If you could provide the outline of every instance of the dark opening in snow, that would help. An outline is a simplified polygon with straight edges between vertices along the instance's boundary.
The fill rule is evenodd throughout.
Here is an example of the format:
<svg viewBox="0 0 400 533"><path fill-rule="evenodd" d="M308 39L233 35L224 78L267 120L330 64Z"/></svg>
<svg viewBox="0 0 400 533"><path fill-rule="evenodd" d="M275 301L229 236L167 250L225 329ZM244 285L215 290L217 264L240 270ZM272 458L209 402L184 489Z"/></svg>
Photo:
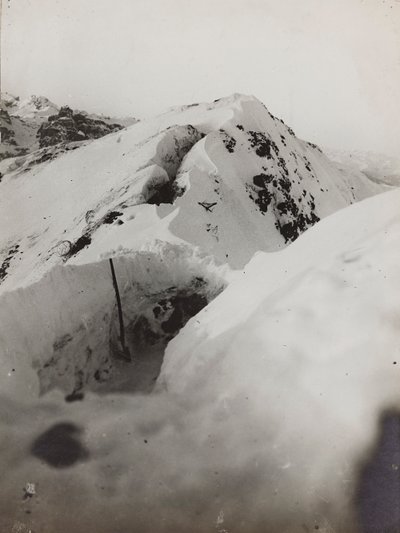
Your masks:
<svg viewBox="0 0 400 533"><path fill-rule="evenodd" d="M169 204L173 204L177 197L178 197L184 192L177 187L174 181L168 181L168 182L155 186L151 196L147 199L147 203L152 205Z"/></svg>
<svg viewBox="0 0 400 533"><path fill-rule="evenodd" d="M72 267L76 281L67 305L71 305L71 323L60 324L57 334L52 340L48 353L43 354L36 368L40 386L40 395L56 388L63 390L66 403L84 401L87 390L101 394L116 393L151 393L160 372L166 347L184 325L222 291L226 283L212 270L208 273L208 260L191 256L193 252L185 247L168 247L157 253L142 252L129 256L118 257L115 261L115 272L119 287L119 300L113 288L113 275L100 264L94 266ZM81 267L84 271L93 268L101 273L96 297L90 288L89 293L94 297L86 304L86 289L87 277L79 275ZM129 359L123 356L124 348L130 355ZM74 314L75 300L79 309Z"/></svg>
<svg viewBox="0 0 400 533"><path fill-rule="evenodd" d="M160 372L166 347L190 318L194 316L209 303L206 293L206 283L204 279L196 276L186 288L180 288L172 286L156 294L149 296L133 314L128 307L132 304L125 295L123 304L125 317L126 343L132 358L132 363L126 362L119 357L120 349L117 337L117 330L111 334L111 354L114 360L114 378L112 383L108 382L104 387L107 392L115 392L146 393L151 392Z"/></svg>
<svg viewBox="0 0 400 533"><path fill-rule="evenodd" d="M54 425L36 438L31 447L31 454L54 468L65 468L70 467L79 462L89 459L89 453L81 443L79 438L81 431L79 427L72 423L68 422L63 422Z"/></svg>
<svg viewBox="0 0 400 533"><path fill-rule="evenodd" d="M154 162L160 167L161 172L160 176L153 176L146 185L144 194L146 203L154 205L167 204L171 204L186 191L176 183L181 165L185 157L197 142L206 135L190 125L184 126L172 126L166 130L163 147L163 151L154 158ZM167 181L164 176L168 177Z"/></svg>

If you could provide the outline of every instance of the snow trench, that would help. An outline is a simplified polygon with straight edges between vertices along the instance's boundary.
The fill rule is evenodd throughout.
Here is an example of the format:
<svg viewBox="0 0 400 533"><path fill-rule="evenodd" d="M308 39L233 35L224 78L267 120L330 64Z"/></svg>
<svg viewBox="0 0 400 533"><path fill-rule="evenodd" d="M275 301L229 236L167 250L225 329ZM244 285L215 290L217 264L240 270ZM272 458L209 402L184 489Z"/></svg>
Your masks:
<svg viewBox="0 0 400 533"><path fill-rule="evenodd" d="M189 246L156 243L151 250L116 256L113 260L120 294L126 345L132 361L126 361L121 344L120 323L108 257L93 264L57 266L38 282L26 288L7 293L1 297L0 316L0 344L2 352L3 366L0 382L3 391L27 399L39 396L54 388L64 390L66 401L81 400L88 389L99 393L118 392L150 392L158 376L167 344L185 324L225 288L222 268L214 265L213 261Z"/></svg>

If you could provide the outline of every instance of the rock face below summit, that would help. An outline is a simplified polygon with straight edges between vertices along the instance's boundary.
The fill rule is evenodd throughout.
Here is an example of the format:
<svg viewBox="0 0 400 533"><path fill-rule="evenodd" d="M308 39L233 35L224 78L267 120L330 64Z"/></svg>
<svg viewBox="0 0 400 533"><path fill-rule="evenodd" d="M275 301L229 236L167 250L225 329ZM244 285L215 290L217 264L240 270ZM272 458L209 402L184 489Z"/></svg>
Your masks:
<svg viewBox="0 0 400 533"><path fill-rule="evenodd" d="M133 118L116 119L103 115L89 114L84 111L73 111L67 106L61 108L45 97L34 95L24 100L7 93L1 93L0 112L0 129L1 135L0 160L23 156L36 151L40 148L52 146L63 143L64 147L71 142L96 139L116 130L133 124L138 121ZM52 155L58 155L65 150L58 150ZM41 160L40 154L33 159Z"/></svg>
<svg viewBox="0 0 400 533"><path fill-rule="evenodd" d="M49 116L47 122L43 122L39 128L37 133L40 148L55 145L62 142L72 142L92 139L96 139L123 128L120 124L109 124L99 119L90 118L87 113L79 112L75 112L67 106L63 106L57 114Z"/></svg>
<svg viewBox="0 0 400 533"><path fill-rule="evenodd" d="M32 96L24 100L7 93L1 93L0 112L0 127L1 135L0 160L24 155L38 148L37 136L37 131L43 121L47 120L48 116L58 112L58 107L45 97Z"/></svg>

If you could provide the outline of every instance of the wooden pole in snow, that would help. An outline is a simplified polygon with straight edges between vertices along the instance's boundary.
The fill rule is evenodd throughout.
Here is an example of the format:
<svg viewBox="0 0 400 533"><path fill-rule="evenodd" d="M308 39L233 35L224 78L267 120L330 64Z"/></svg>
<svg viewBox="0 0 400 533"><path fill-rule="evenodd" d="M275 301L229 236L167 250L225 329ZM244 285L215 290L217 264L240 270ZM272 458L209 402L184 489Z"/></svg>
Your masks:
<svg viewBox="0 0 400 533"><path fill-rule="evenodd" d="M125 341L125 332L123 318L122 307L120 295L116 276L113 261L110 257L109 260L112 276L113 284L116 296L120 329L120 341L123 355L126 360L131 361L131 356L128 348Z"/></svg>

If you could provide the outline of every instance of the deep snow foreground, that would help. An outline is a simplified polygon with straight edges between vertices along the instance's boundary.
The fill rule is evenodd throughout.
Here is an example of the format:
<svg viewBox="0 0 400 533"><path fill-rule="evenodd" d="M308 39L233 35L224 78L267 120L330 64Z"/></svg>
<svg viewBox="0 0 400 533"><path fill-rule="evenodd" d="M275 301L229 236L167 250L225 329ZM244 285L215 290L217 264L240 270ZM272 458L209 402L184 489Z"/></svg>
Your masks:
<svg viewBox="0 0 400 533"><path fill-rule="evenodd" d="M310 531L358 532L363 521L356 494L367 490L362 467L373 447L383 412L399 407L400 346L399 342L400 290L399 254L400 246L400 191L395 191L358 203L321 221L285 250L272 254L258 253L242 272L236 273L227 288L191 320L169 344L155 395L87 394L82 402L66 403L59 389L35 400L39 391L38 367L30 368L29 349L42 351L32 343L39 335L29 330L43 319L42 328L74 322L66 310L58 309L57 296L69 277L84 284L90 265L58 269L36 285L18 291L17 302L9 292L1 297L3 320L14 322L6 311L25 305L24 296L46 290L49 309L39 306L21 308L20 335L12 327L14 338L3 356L1 413L2 421L0 509L1 531L19 527L21 531L103 533L131 531L190 532L299 532ZM393 509L381 515L375 529L364 527L364 531L398 531L398 517ZM217 268L205 262L194 274L208 280L208 286L217 288L223 275ZM96 308L84 318L88 332L98 316ZM102 290L108 287L98 263L96 277ZM399 476L395 464L388 464L385 476ZM136 274L129 272L129 260L123 260L134 285ZM189 251L183 264L194 265ZM10 330L7 326L2 333L3 344ZM57 338L51 337L42 344L49 346ZM92 272L85 288L94 282ZM144 267L140 280L147 280ZM13 353L13 346L19 346L20 353ZM26 372L19 383L18 372Z"/></svg>

